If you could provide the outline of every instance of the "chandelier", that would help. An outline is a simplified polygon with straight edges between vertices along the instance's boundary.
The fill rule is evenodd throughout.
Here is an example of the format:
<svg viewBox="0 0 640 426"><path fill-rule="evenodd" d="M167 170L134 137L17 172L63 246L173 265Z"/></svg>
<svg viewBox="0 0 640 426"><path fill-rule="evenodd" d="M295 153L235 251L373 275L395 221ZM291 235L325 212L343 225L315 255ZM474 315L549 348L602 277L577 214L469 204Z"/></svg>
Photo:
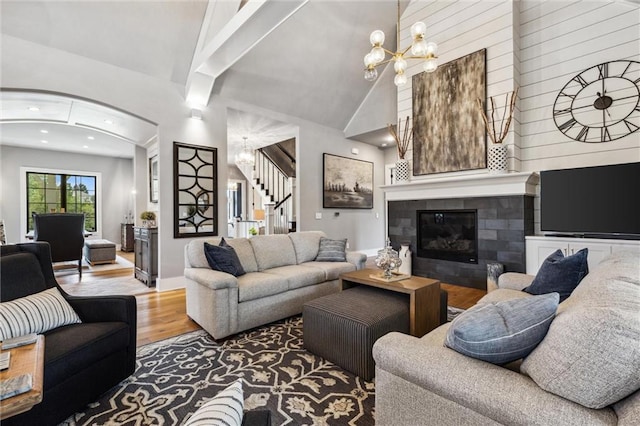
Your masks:
<svg viewBox="0 0 640 426"><path fill-rule="evenodd" d="M244 142L241 152L236 155L235 161L237 165L253 166L255 161L253 151L248 147L247 142L247 136L243 137Z"/></svg>
<svg viewBox="0 0 640 426"><path fill-rule="evenodd" d="M373 31L370 36L370 41L372 45L372 50L364 57L365 71L364 76L367 81L373 81L377 78L378 74L376 67L393 61L395 73L394 82L397 87L406 84L407 78L405 71L407 67L407 63L406 59L419 59L424 61L423 66L423 70L428 73L434 72L438 65L436 56L438 47L436 43L425 41L426 25L422 22L417 22L413 24L411 28L412 44L404 50L400 50L400 1L398 0L397 13L398 17L397 22L397 45L395 53L384 48L385 35L383 31L379 30ZM387 55L391 55L389 59L385 59ZM411 56L406 55L410 50Z"/></svg>

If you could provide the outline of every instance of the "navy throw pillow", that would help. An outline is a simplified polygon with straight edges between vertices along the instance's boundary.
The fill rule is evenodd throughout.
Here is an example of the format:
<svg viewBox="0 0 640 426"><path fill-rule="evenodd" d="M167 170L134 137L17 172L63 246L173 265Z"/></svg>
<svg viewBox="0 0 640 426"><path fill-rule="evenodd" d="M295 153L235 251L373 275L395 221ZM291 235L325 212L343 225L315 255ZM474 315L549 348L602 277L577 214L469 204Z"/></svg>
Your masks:
<svg viewBox="0 0 640 426"><path fill-rule="evenodd" d="M537 295L555 292L559 293L561 302L568 298L573 291L584 277L589 273L587 260L588 254L588 248L584 248L572 255L565 257L560 249L548 256L543 263L531 284L522 290L530 294Z"/></svg>
<svg viewBox="0 0 640 426"><path fill-rule="evenodd" d="M555 316L559 301L559 297L557 293L509 300L493 303L483 303L476 305L457 316L452 322L446 335L445 346L467 356L496 364L505 364L526 357L544 339Z"/></svg>
<svg viewBox="0 0 640 426"><path fill-rule="evenodd" d="M204 241L204 252L208 263L212 269L231 274L237 277L245 274L245 272L235 250L225 242L223 247L224 238L218 246L212 245Z"/></svg>

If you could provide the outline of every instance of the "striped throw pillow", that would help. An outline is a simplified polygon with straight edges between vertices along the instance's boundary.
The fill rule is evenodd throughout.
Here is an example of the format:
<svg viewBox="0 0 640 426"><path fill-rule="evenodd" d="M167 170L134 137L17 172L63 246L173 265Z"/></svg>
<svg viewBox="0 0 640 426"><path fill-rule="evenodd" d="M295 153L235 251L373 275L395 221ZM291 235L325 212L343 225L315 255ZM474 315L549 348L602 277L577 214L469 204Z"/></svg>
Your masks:
<svg viewBox="0 0 640 426"><path fill-rule="evenodd" d="M0 303L0 341L33 333L39 334L58 327L82 322L77 314L64 298L56 287L44 291L10 301Z"/></svg>
<svg viewBox="0 0 640 426"><path fill-rule="evenodd" d="M347 239L335 240L329 239L321 236L318 254L315 260L317 261L334 262L346 262L346 245Z"/></svg>
<svg viewBox="0 0 640 426"><path fill-rule="evenodd" d="M213 426L218 425L239 426L242 424L244 403L242 384L242 380L237 380L199 408L182 426Z"/></svg>

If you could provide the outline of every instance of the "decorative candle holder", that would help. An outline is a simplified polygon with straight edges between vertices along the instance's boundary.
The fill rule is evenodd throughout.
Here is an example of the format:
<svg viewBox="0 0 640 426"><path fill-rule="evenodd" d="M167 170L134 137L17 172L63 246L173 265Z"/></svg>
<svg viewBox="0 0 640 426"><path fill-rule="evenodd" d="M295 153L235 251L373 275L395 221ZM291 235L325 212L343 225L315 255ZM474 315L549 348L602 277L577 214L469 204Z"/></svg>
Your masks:
<svg viewBox="0 0 640 426"><path fill-rule="evenodd" d="M398 252L393 249L391 245L390 239L387 239L386 246L385 248L378 251L378 254L375 260L375 265L379 268L383 270L383 278L387 279L391 279L393 276L392 271L398 268L402 263L398 255Z"/></svg>

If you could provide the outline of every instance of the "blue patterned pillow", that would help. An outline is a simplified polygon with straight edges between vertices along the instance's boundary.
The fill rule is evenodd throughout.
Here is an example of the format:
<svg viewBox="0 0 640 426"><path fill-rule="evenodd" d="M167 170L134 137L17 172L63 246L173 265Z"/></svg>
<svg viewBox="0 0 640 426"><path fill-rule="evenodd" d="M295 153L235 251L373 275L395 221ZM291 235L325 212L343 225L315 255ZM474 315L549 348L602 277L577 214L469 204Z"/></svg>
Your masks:
<svg viewBox="0 0 640 426"><path fill-rule="evenodd" d="M321 236L318 254L315 259L316 261L335 262L346 262L346 245L347 239L335 240L329 239Z"/></svg>
<svg viewBox="0 0 640 426"><path fill-rule="evenodd" d="M205 256L209 265L212 269L231 274L237 277L245 274L245 272L235 250L222 239L219 246L212 245L204 241L204 250Z"/></svg>
<svg viewBox="0 0 640 426"><path fill-rule="evenodd" d="M445 340L445 346L465 355L496 364L504 364L526 357L544 338L555 316L559 301L559 297L557 293L541 295L492 303L478 304L457 316L452 322Z"/></svg>
<svg viewBox="0 0 640 426"><path fill-rule="evenodd" d="M572 255L565 257L560 249L548 256L543 263L531 284L523 290L527 293L537 295L555 292L559 293L561 302L570 296L581 280L589 273L587 260L588 254L588 248L584 248Z"/></svg>

